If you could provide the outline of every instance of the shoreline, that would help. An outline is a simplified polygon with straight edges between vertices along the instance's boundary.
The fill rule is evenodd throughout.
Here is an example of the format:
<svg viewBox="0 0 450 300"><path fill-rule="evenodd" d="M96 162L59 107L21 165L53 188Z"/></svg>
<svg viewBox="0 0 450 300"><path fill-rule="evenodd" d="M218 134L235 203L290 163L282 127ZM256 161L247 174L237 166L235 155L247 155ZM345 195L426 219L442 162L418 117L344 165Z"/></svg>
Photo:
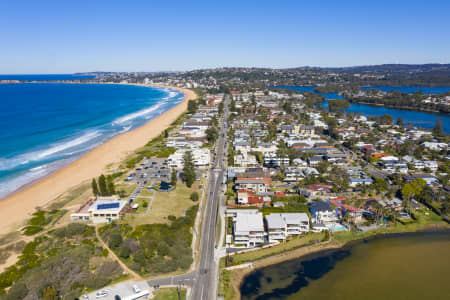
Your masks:
<svg viewBox="0 0 450 300"><path fill-rule="evenodd" d="M234 294L232 299L241 299L240 289L246 277L259 269L292 260L303 259L307 259L308 257L319 256L330 251L336 251L364 241L378 238L391 237L406 235L425 233L434 234L450 233L449 227L442 228L436 225L431 224L418 230L385 232L375 232L366 236L358 237L345 241L330 240L328 241L313 245L308 245L289 251L250 262L253 266L252 268L245 268L235 269L231 271L233 275L230 284L230 289L232 289Z"/></svg>
<svg viewBox="0 0 450 300"><path fill-rule="evenodd" d="M382 103L378 103L364 102L365 101L359 102L353 102L349 101L350 104L365 105L375 107L382 107L390 109L403 110L407 111L420 112L432 114L435 115L446 116L448 115L444 112L437 111L435 110L431 110L414 107L399 106L399 107L394 106L390 105L386 105Z"/></svg>
<svg viewBox="0 0 450 300"><path fill-rule="evenodd" d="M125 159L127 155L139 148L144 146L149 141L160 134L185 111L189 100L193 100L198 96L191 90L170 86L155 85L149 84L122 84L125 85L133 85L147 87L174 89L184 94L184 98L182 102L138 127L133 130L120 134L97 146L92 149L72 162L54 172L19 189L0 200L0 235L5 234L17 229L35 210L38 207L46 205L70 189L86 181L98 176L105 171L106 166L112 163L118 163Z"/></svg>

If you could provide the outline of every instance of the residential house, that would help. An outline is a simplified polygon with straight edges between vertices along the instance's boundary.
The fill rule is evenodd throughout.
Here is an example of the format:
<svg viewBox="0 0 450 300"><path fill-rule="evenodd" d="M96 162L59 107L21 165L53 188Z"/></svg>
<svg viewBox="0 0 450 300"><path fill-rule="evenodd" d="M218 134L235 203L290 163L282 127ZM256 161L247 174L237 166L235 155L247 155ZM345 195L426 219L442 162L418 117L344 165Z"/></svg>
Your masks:
<svg viewBox="0 0 450 300"><path fill-rule="evenodd" d="M331 207L329 203L322 201L317 201L309 203L308 202L308 207L311 214L313 218L315 223L321 223L325 225L333 225L337 223L338 222L338 218L335 210Z"/></svg>

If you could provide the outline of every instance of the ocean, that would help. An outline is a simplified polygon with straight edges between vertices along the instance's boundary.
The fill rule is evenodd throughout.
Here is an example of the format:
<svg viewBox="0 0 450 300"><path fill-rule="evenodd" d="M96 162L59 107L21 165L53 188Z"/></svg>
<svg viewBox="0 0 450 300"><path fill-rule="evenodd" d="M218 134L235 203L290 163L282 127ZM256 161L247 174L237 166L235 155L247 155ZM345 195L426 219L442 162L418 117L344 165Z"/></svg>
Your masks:
<svg viewBox="0 0 450 300"><path fill-rule="evenodd" d="M127 85L91 84L35 83L24 83L22 84L0 84L0 199L20 188L61 168L95 147L117 135L135 129L183 101L184 96L181 92L169 89Z"/></svg>
<svg viewBox="0 0 450 300"><path fill-rule="evenodd" d="M96 76L86 75L61 74L36 74L32 75L26 74L14 74L10 75L6 74L0 74L0 80L8 80L31 81L53 81L74 80L78 80L94 78Z"/></svg>

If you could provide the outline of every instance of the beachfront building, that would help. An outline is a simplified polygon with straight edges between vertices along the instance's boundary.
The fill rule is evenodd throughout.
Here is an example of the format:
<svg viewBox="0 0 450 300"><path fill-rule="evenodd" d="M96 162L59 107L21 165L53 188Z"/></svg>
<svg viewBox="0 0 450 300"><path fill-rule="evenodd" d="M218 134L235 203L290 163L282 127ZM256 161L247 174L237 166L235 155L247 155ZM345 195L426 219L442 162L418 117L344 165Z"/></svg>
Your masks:
<svg viewBox="0 0 450 300"><path fill-rule="evenodd" d="M236 215L233 228L234 240L234 245L243 245L247 248L255 247L264 243L264 238L265 234L263 221L263 217L262 213L242 213L238 212Z"/></svg>
<svg viewBox="0 0 450 300"><path fill-rule="evenodd" d="M196 168L205 168L209 166L210 160L210 150L206 148L200 148L198 149L194 149L191 151L194 164ZM185 149L179 149L173 154L168 157L168 163L169 167L176 169L182 169L184 165L184 155L186 151Z"/></svg>
<svg viewBox="0 0 450 300"><path fill-rule="evenodd" d="M118 200L121 199L117 196L113 196L109 197L94 197L80 207L76 212L71 214L71 221L80 221L91 222L95 224L100 223L106 223L118 219L123 215L122 211L126 204L126 201Z"/></svg>
<svg viewBox="0 0 450 300"><path fill-rule="evenodd" d="M293 235L299 235L308 232L310 228L309 219L308 215L305 213L271 213L265 217L267 228L268 234L268 238L270 243L282 241L285 241L288 236Z"/></svg>

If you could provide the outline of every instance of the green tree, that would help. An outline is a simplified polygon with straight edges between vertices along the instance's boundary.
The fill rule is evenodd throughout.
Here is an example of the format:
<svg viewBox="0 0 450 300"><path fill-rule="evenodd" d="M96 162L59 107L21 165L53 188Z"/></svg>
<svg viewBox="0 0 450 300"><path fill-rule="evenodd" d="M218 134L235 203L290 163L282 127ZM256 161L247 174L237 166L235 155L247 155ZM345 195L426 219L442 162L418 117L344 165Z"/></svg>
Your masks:
<svg viewBox="0 0 450 300"><path fill-rule="evenodd" d="M388 182L387 184L386 180L379 178L375 178L373 183L372 186L378 194L380 193L388 190Z"/></svg>
<svg viewBox="0 0 450 300"><path fill-rule="evenodd" d="M52 286L47 286L49 287L45 287L42 292L42 298L45 300L55 300L59 299L58 295L58 291Z"/></svg>
<svg viewBox="0 0 450 300"><path fill-rule="evenodd" d="M222 115L223 113L224 108L224 104L223 101L219 103L218 109L219 115Z"/></svg>
<svg viewBox="0 0 450 300"><path fill-rule="evenodd" d="M403 118L399 117L397 119L397 125L402 126L403 126L404 121Z"/></svg>
<svg viewBox="0 0 450 300"><path fill-rule="evenodd" d="M172 187L175 187L177 183L177 171L174 169L172 169L171 176L171 183Z"/></svg>
<svg viewBox="0 0 450 300"><path fill-rule="evenodd" d="M167 138L169 137L169 134L167 129L165 130L164 131L164 137Z"/></svg>
<svg viewBox="0 0 450 300"><path fill-rule="evenodd" d="M120 257L125 258L125 259L129 257L130 255L130 251L131 253L129 246L125 243L121 245L120 250L120 254L119 252Z"/></svg>
<svg viewBox="0 0 450 300"><path fill-rule="evenodd" d="M189 100L188 103L188 112L192 114L196 112L197 108L197 102L194 100Z"/></svg>
<svg viewBox="0 0 450 300"><path fill-rule="evenodd" d="M429 186L425 186L422 190L418 198L419 198L419 201L426 204L431 204L433 200L433 191Z"/></svg>
<svg viewBox="0 0 450 300"><path fill-rule="evenodd" d="M108 195L114 195L116 193L115 190L115 186L113 181L111 180L109 181L108 182Z"/></svg>
<svg viewBox="0 0 450 300"><path fill-rule="evenodd" d="M103 174L99 176L98 182L100 194L102 196L106 196L108 193L107 185L106 183L106 179L104 175Z"/></svg>
<svg viewBox="0 0 450 300"><path fill-rule="evenodd" d="M442 122L441 118L438 117L436 120L436 122L435 126L432 131L432 132L434 136L441 136L443 135L443 131Z"/></svg>
<svg viewBox="0 0 450 300"><path fill-rule="evenodd" d="M392 125L393 123L393 117L391 115L385 114L381 116L379 120L380 120L380 124L383 125Z"/></svg>
<svg viewBox="0 0 450 300"><path fill-rule="evenodd" d="M190 188L195 180L196 177L194 164L193 161L192 154L190 151L186 151L183 157L184 162L183 171L183 176L186 183L186 186Z"/></svg>
<svg viewBox="0 0 450 300"><path fill-rule="evenodd" d="M197 192L193 192L192 194L191 192L190 198L192 201L197 202L199 199L199 194Z"/></svg>
<svg viewBox="0 0 450 300"><path fill-rule="evenodd" d="M237 111L236 104L236 103L233 97L231 96L229 97L231 98L230 105L230 109L232 112L236 112Z"/></svg>
<svg viewBox="0 0 450 300"><path fill-rule="evenodd" d="M112 232L111 233L109 237L108 244L108 246L111 248L117 248L121 245L123 240L120 232L114 231Z"/></svg>
<svg viewBox="0 0 450 300"><path fill-rule="evenodd" d="M328 161L324 160L320 162L318 163L320 164L317 164L316 168L321 174L325 173L330 165L330 163Z"/></svg>
<svg viewBox="0 0 450 300"><path fill-rule="evenodd" d="M211 126L205 131L208 141L214 143L218 136L218 132L216 128Z"/></svg>
<svg viewBox="0 0 450 300"><path fill-rule="evenodd" d="M424 180L420 178L417 178L412 181L404 184L401 190L402 196L405 200L409 200L416 197L417 198L421 193L426 184L425 180Z"/></svg>
<svg viewBox="0 0 450 300"><path fill-rule="evenodd" d="M99 194L98 186L96 181L94 177L92 180L92 183L91 183L93 195L96 196Z"/></svg>

